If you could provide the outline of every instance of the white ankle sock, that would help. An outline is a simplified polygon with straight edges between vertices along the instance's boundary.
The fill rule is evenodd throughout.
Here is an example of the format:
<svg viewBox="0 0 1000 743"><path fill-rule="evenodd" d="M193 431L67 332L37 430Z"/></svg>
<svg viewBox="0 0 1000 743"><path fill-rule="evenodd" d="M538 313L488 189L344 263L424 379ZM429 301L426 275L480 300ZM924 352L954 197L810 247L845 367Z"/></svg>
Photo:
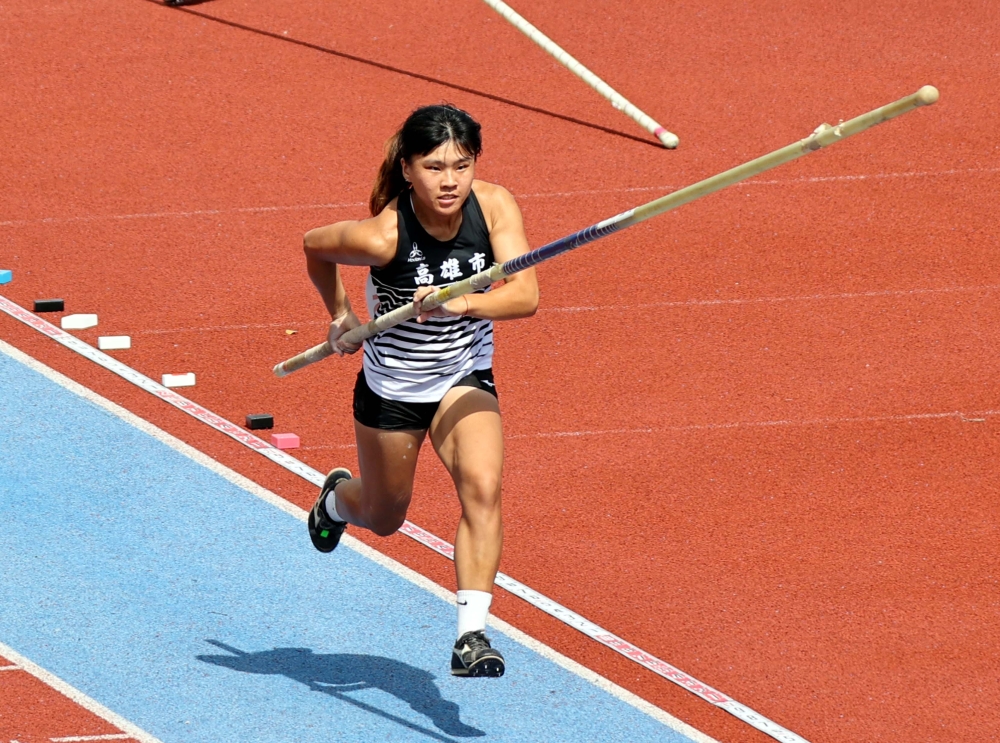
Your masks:
<svg viewBox="0 0 1000 743"><path fill-rule="evenodd" d="M457 594L458 614L458 638L470 631L484 630L486 626L486 620L492 600L492 593L472 590L459 590Z"/></svg>
<svg viewBox="0 0 1000 743"><path fill-rule="evenodd" d="M328 516L334 520L342 523L346 522L346 519L342 518L338 512L336 506L336 495L335 490L327 496L324 505Z"/></svg>

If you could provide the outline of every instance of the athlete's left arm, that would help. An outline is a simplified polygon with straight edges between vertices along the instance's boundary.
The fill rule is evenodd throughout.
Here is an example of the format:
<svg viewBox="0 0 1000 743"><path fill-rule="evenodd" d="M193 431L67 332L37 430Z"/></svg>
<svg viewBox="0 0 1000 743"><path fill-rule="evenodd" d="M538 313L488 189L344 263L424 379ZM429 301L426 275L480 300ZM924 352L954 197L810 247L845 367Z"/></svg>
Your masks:
<svg viewBox="0 0 1000 743"><path fill-rule="evenodd" d="M482 206L490 233L490 241L496 262L503 263L530 251L525 232L521 212L512 195L503 186L478 182L476 192ZM538 308L539 291L535 269L529 268L506 279L504 283L483 294L475 293L464 295L469 301L466 315L491 320L506 320L532 316Z"/></svg>

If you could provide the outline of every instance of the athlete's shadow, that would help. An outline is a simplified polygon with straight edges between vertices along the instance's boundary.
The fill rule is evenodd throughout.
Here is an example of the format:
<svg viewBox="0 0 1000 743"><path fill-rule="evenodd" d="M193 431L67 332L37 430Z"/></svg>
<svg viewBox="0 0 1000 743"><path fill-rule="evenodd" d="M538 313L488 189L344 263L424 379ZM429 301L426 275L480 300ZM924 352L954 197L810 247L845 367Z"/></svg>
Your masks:
<svg viewBox="0 0 1000 743"><path fill-rule="evenodd" d="M451 739L354 698L345 692L371 688L381 689L407 703L415 711L428 717L438 729L449 736L462 737L481 737L487 734L460 721L458 704L443 699L431 673L392 659L378 656L353 654L315 654L308 648L276 648L270 651L246 652L215 640L206 641L226 651L228 655L197 655L198 660L245 673L282 675L304 684L312 690L326 694L438 740L447 741Z"/></svg>

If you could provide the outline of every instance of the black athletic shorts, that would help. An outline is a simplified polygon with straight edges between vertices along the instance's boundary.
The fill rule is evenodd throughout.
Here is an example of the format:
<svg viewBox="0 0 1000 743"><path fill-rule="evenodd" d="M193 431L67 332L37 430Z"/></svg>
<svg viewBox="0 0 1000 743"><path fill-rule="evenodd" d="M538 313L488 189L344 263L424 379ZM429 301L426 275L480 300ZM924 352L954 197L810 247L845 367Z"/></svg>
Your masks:
<svg viewBox="0 0 1000 743"><path fill-rule="evenodd" d="M358 375L354 391L353 404L354 416L357 421L365 426L382 430L425 430L429 428L440 402L403 402L382 398L372 391L368 385L362 368ZM481 389L498 398L491 369L474 371L456 382L452 387L467 386Z"/></svg>

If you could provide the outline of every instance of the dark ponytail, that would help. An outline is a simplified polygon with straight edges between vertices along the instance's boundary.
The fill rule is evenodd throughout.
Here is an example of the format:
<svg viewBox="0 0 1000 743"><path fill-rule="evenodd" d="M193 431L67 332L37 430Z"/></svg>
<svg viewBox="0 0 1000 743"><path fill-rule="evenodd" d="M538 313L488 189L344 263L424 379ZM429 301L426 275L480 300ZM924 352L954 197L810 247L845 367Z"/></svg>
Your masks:
<svg viewBox="0 0 1000 743"><path fill-rule="evenodd" d="M403 176L401 164L401 132L398 132L387 140L384 147L385 157L379 169L371 194L369 204L371 216L377 216L391 200L406 188L406 182Z"/></svg>
<svg viewBox="0 0 1000 743"><path fill-rule="evenodd" d="M385 158L379 169L370 198L369 205L371 216L377 216L390 201L408 188L402 170L401 159L407 160L416 155L426 155L447 141L453 141L463 154L477 158L482 153L481 127L469 114L449 104L422 107L416 110L408 117L398 132L385 143Z"/></svg>

